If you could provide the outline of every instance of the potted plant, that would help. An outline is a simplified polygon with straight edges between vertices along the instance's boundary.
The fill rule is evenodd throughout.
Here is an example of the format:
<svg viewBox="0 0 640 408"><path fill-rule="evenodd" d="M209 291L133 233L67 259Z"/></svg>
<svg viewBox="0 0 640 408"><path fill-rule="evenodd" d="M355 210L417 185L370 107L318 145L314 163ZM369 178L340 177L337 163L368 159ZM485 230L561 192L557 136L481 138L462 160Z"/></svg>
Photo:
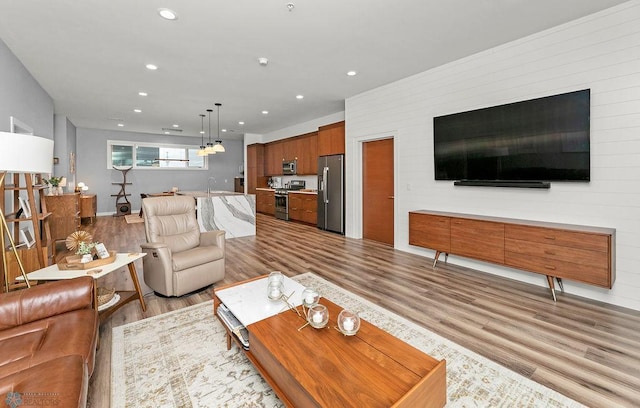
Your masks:
<svg viewBox="0 0 640 408"><path fill-rule="evenodd" d="M81 263L91 262L94 257L92 253L95 247L99 243L95 242L91 242L81 241L78 246L76 251L76 255L82 255Z"/></svg>
<svg viewBox="0 0 640 408"><path fill-rule="evenodd" d="M62 194L62 187L58 184L60 184L63 178L64 177L51 177L48 179L43 179L44 183L50 186L49 189L49 195L57 195Z"/></svg>

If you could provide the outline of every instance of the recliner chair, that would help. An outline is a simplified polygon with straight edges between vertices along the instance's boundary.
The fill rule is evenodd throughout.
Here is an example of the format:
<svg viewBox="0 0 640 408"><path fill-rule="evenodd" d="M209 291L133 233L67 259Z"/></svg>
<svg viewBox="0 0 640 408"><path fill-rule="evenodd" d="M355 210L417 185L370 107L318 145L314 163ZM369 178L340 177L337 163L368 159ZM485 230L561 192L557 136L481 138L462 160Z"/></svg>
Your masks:
<svg viewBox="0 0 640 408"><path fill-rule="evenodd" d="M147 243L141 245L142 251L148 254L143 258L144 278L145 283L156 292L165 296L179 296L203 288L223 279L225 274L225 231L214 231L200 232L196 217L195 201L193 197L181 196L149 197L142 200L143 213Z"/></svg>

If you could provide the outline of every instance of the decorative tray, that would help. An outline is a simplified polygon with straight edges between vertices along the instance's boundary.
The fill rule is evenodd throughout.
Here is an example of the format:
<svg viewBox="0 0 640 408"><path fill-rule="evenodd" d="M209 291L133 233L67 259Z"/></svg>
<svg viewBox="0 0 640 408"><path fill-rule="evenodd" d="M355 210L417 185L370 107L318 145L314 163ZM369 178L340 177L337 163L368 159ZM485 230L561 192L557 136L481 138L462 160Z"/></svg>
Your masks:
<svg viewBox="0 0 640 408"><path fill-rule="evenodd" d="M64 258L64 261L57 263L59 270L80 270L91 269L103 265L109 264L115 262L117 251L109 251L109 257L95 260L89 262L83 263L79 262L83 256L79 255L68 256Z"/></svg>

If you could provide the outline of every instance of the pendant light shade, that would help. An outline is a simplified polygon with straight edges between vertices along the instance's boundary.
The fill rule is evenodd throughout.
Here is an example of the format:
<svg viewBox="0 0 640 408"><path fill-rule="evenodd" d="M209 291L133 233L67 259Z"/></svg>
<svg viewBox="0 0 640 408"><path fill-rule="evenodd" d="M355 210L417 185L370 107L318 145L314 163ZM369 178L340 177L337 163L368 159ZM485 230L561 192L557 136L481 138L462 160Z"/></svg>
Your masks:
<svg viewBox="0 0 640 408"><path fill-rule="evenodd" d="M216 139L215 144L212 149L216 152L225 152L225 149L220 138L220 108L222 104L220 103L216 103L217 108L218 130L217 137L218 135L217 141Z"/></svg>
<svg viewBox="0 0 640 408"><path fill-rule="evenodd" d="M211 141L211 120L210 116L212 111L212 109L207 109L208 115L208 119L209 137L209 141L208 141L206 146L205 151L207 154L214 154L216 153L213 147L214 147L212 142Z"/></svg>
<svg viewBox="0 0 640 408"><path fill-rule="evenodd" d="M201 118L201 132L200 130L201 138L201 143L200 148L197 153L197 156L203 157L202 156L207 156L206 147L204 144L204 131L203 124L205 115L203 114L198 114Z"/></svg>

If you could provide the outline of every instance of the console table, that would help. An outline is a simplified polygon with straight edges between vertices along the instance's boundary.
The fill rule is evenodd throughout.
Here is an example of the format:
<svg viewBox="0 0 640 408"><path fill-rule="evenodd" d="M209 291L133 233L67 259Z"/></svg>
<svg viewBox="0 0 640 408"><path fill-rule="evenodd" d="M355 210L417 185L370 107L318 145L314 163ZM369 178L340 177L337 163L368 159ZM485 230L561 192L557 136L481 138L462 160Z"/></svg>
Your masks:
<svg viewBox="0 0 640 408"><path fill-rule="evenodd" d="M610 289L615 281L615 228L606 228L531 221L434 211L420 210L409 212L409 244L436 250L433 266L435 268L440 254L445 252L445 262L449 253L492 263L516 268L545 275L554 301L556 301L554 278L562 291L562 278Z"/></svg>

